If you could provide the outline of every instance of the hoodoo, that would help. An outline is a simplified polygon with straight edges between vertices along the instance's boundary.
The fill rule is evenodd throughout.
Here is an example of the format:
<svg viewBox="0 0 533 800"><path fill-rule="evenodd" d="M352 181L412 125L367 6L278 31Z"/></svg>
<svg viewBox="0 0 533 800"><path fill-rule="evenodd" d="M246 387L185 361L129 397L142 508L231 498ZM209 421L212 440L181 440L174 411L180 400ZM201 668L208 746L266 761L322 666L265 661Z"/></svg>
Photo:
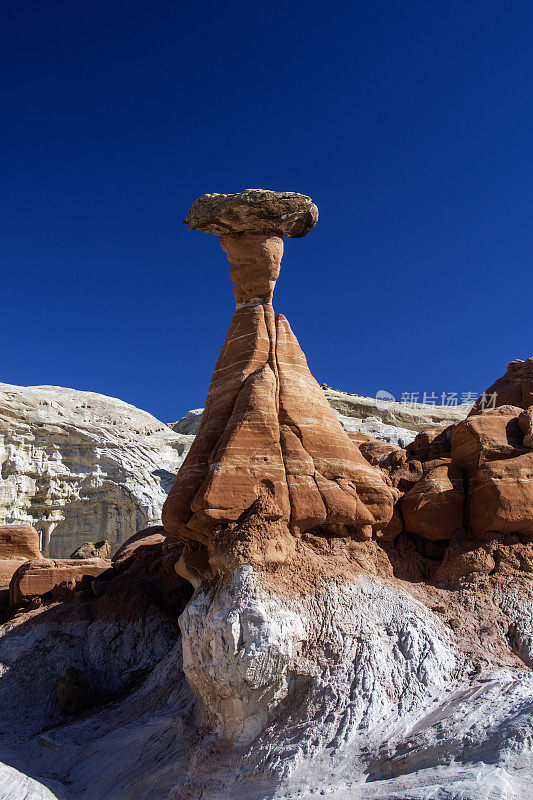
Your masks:
<svg viewBox="0 0 533 800"><path fill-rule="evenodd" d="M339 423L307 365L306 359L285 317L273 313L272 298L283 254L283 236L302 237L315 227L319 211L309 197L295 193L250 189L234 195L203 195L193 204L185 220L189 227L217 235L231 265L229 273L235 287L236 310L214 371L198 435L178 474L162 512L166 530L194 549L206 545L211 558L222 541L231 539L235 545L249 528L249 516L270 523L262 558L282 561L290 548L290 538L310 531L319 536L344 536L360 540L367 539L390 522L395 496L379 469L365 459Z"/></svg>
<svg viewBox="0 0 533 800"><path fill-rule="evenodd" d="M308 196L251 189L235 195L205 195L193 204L185 220L190 228L218 235L229 260L237 307L213 375L199 431L178 444L180 469L163 509L163 524L137 531L110 559L91 541L67 559L40 559L37 529L18 525L0 529L1 590L6 624L0 627L0 742L7 765L0 764L0 797L72 800L227 800L229 787L240 800L313 799L319 794L340 800L435 800L531 799L533 679L533 359L512 361L505 375L477 400L469 417L465 408L446 420L430 415L404 447L358 430L345 431L326 399L341 392L324 393L313 378L288 321L271 307L286 237L302 237L313 229L319 213ZM11 475L19 463L28 477L38 473L38 443L46 436L40 411L18 433L23 459L9 440L1 473ZM53 417L69 459L55 461L53 475L76 487L81 476L70 473L77 428L66 436ZM155 443L170 442L150 417L140 465L150 465ZM392 403L391 414L406 414L402 403ZM149 489L152 472L138 469ZM40 403L45 386L31 392ZM71 424L62 403L62 425ZM182 449L194 438L183 463Z"/></svg>

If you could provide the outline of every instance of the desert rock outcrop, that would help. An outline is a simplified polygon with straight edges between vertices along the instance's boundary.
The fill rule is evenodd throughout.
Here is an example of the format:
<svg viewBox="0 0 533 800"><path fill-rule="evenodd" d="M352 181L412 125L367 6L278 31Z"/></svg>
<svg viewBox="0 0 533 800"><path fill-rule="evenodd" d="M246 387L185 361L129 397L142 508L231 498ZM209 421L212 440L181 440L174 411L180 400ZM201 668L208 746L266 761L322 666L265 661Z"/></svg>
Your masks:
<svg viewBox="0 0 533 800"><path fill-rule="evenodd" d="M496 406L509 405L527 409L533 405L533 356L525 360L517 359L509 363L506 373L492 384L476 401L470 413L472 415L477 414L481 411Z"/></svg>
<svg viewBox="0 0 533 800"><path fill-rule="evenodd" d="M406 531L417 534L431 541L449 540L455 531L459 530L463 524L464 502L463 480L460 469L454 463L443 461L429 462L423 465L423 476L403 496L400 503L400 508Z"/></svg>
<svg viewBox="0 0 533 800"><path fill-rule="evenodd" d="M413 439L417 432L436 427L448 426L465 418L471 409L471 404L465 403L454 405L440 405L418 402L386 401L334 389L324 386L323 392L335 413L348 430L362 430L378 438L382 438L370 429L372 425L379 431L379 424L400 430L396 437L409 435L409 442Z"/></svg>
<svg viewBox="0 0 533 800"><path fill-rule="evenodd" d="M39 535L35 528L25 525L0 525L0 558L5 559L23 558L28 559L40 556L39 541Z"/></svg>
<svg viewBox="0 0 533 800"><path fill-rule="evenodd" d="M25 525L0 525L0 612L9 604L9 586L12 578L17 569L29 559L40 557L39 540L39 534L35 528Z"/></svg>
<svg viewBox="0 0 533 800"><path fill-rule="evenodd" d="M532 510L533 488L533 453L510 459L485 463L477 470L470 489L469 518L472 529L477 535L484 535L494 531L497 532L533 536L533 517Z"/></svg>
<svg viewBox="0 0 533 800"><path fill-rule="evenodd" d="M43 551L46 556L66 558L85 541L103 536L108 538L112 552L137 529L160 521L163 503L194 436L199 429L203 408L188 412L182 420L167 426L150 415L118 400L93 393L55 387L21 387L4 384L0 386L0 522L29 524L37 528ZM466 416L469 407L410 406L396 402L383 409L375 399L322 388L323 393L348 434L366 430L372 436L403 445L410 443L420 428L432 424L448 424Z"/></svg>
<svg viewBox="0 0 533 800"><path fill-rule="evenodd" d="M502 405L492 409L485 409L454 426L452 435L451 454L453 462L463 469L468 489L467 515L470 528L476 535L485 536L493 532L533 536L533 452L523 444L525 437L520 423L523 413L520 406ZM522 394L515 383L515 398Z"/></svg>
<svg viewBox="0 0 533 800"><path fill-rule="evenodd" d="M293 195L289 209L261 189L239 195L202 197L188 223L220 235L230 262L237 307L214 373L200 428L164 508L165 531L159 524L136 532L95 577L87 571L93 560L29 560L11 582L24 596L0 630L0 744L10 767L0 765L0 794L74 800L191 800L227 800L228 792L240 800L314 800L319 793L340 800L452 800L530 800L533 759L533 538L526 529L533 502L529 477L529 415L518 402L481 410L465 420L428 415L427 425L412 426L407 448L360 430L345 431L308 370L306 360L284 316L274 317L271 300L283 249L281 234L301 235L308 225L309 199ZM268 195L266 223L256 200ZM61 568L78 571L59 583ZM275 217L287 212L291 228Z"/></svg>
<svg viewBox="0 0 533 800"><path fill-rule="evenodd" d="M176 473L193 438L174 432L150 414L121 401L95 393L50 386L22 387L0 383L0 523L30 524L39 531L44 556L66 557L84 542L108 539L113 550L139 529L160 522L162 506Z"/></svg>
<svg viewBox="0 0 533 800"><path fill-rule="evenodd" d="M402 494L395 509L396 528L434 542L443 542L472 534L485 540L500 534L530 537L533 533L533 454L530 447L531 407L524 410L519 405L497 404L495 407L481 407L465 418L450 425L422 430L404 450L398 448L387 451L383 443L369 439L357 445L365 457L385 471L393 485ZM528 387L527 362L511 362L507 375L512 375L511 387L515 401L527 396L527 391L521 388L521 378ZM508 387L509 381L505 378L492 384ZM492 390L487 390L482 397L488 397ZM445 571L443 566L438 573L443 577Z"/></svg>
<svg viewBox="0 0 533 800"><path fill-rule="evenodd" d="M518 423L524 435L523 444L525 448L533 449L533 406L530 406L529 408L521 412L518 418Z"/></svg>
<svg viewBox="0 0 533 800"><path fill-rule="evenodd" d="M488 409L479 414L470 417L454 426L451 438L451 451L453 462L465 470L468 477L472 478L483 463L512 458L527 452L523 445L524 434L519 425L520 408L506 405L492 409Z"/></svg>
<svg viewBox="0 0 533 800"><path fill-rule="evenodd" d="M459 421L466 417L471 408L471 404L466 403L458 405L438 405L426 403L386 402L373 398L333 389L321 384L321 389L338 419L347 432L364 432L375 438L406 447L412 442L418 432L433 426L447 426ZM200 426L203 409L192 409L183 418L169 425L175 432L185 434L196 434Z"/></svg>
<svg viewBox="0 0 533 800"><path fill-rule="evenodd" d="M112 561L115 569L119 568L123 569L133 560L138 551L142 551L145 549L157 549L167 538L163 526L152 526L136 533L125 542L112 557Z"/></svg>
<svg viewBox="0 0 533 800"><path fill-rule="evenodd" d="M218 525L233 525L265 489L271 493L279 518L296 536L313 529L325 534L367 537L391 520L394 498L380 471L368 464L337 420L316 381L311 376L304 356L286 318L274 315L272 297L283 253L283 239L277 234L302 235L316 223L315 217L309 222L310 199L292 194L290 211L285 210L286 194L268 193L268 202L249 203L249 192L238 195L201 197L193 206L187 218L192 228L222 235L221 244L231 264L230 277L235 285L236 311L215 369L197 437L177 476L163 510L163 522L167 530L185 542L208 543ZM234 214L241 220L243 208L251 210L253 226L227 227Z"/></svg>
<svg viewBox="0 0 533 800"><path fill-rule="evenodd" d="M15 607L46 595L62 584L68 584L70 589L89 578L96 578L110 568L110 563L100 558L76 559L62 559L58 560L38 558L27 561L19 567L12 577L9 588L10 594L10 604Z"/></svg>
<svg viewBox="0 0 533 800"><path fill-rule="evenodd" d="M101 558L109 558L111 554L111 545L105 540L97 542L86 542L75 550L70 556L70 559Z"/></svg>

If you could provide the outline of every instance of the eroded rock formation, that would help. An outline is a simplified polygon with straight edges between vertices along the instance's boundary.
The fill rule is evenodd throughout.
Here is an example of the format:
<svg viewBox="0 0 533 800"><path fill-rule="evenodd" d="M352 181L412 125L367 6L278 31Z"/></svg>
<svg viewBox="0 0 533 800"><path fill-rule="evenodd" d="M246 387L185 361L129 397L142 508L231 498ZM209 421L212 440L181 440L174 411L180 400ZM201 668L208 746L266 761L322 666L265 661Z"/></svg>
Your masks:
<svg viewBox="0 0 533 800"><path fill-rule="evenodd" d="M246 192L233 196L207 196L196 201L187 218L191 227L218 234L223 230L221 244L231 264L230 276L235 285L236 311L215 369L198 434L171 490L163 510L164 527L183 541L209 545L224 533L220 526L228 526L228 532L265 492L271 495L270 519L277 521L276 538L283 538L284 526L296 537L312 530L324 535L345 535L364 539L388 523L392 516L394 496L379 470L369 465L337 420L321 390L309 371L305 358L285 317L273 315L272 298L283 252L283 240L278 234L303 235L316 223L317 213L309 198L294 194L281 194Z"/></svg>
<svg viewBox="0 0 533 800"><path fill-rule="evenodd" d="M525 360L517 359L509 363L505 374L499 378L479 397L470 413L474 415L485 409L497 406L509 405L526 409L530 408L533 404L533 356Z"/></svg>
<svg viewBox="0 0 533 800"><path fill-rule="evenodd" d="M0 631L0 739L9 767L0 765L0 787L9 786L14 796L69 800L192 800L227 800L228 793L241 800L313 800L319 793L340 800L453 800L530 800L533 759L533 560L530 408L526 361L510 369L512 387L494 409L476 407L466 421L434 418L404 448L358 430L345 432L314 381L286 319L274 316L271 300L282 254L282 235L303 235L316 217L308 197L251 190L237 196L208 196L197 201L188 217L189 225L221 235L231 266L238 306L214 373L200 430L165 506L165 524L138 532L121 547L106 570L86 580L59 582L48 561L29 561L19 574L36 581L39 572L55 585L38 597L27 593ZM64 562L64 568L88 569L90 559ZM35 703L35 664L39 665L39 702Z"/></svg>
<svg viewBox="0 0 533 800"><path fill-rule="evenodd" d="M9 587L13 576L20 566L24 564L27 560L40 557L39 540L39 535L36 529L30 526L22 525L1 525L0 530L0 615L9 603Z"/></svg>
<svg viewBox="0 0 533 800"><path fill-rule="evenodd" d="M12 525L0 525L0 556L5 559L12 559L23 558L28 559L40 556L39 541L39 535L35 528L29 526L12 524Z"/></svg>
<svg viewBox="0 0 533 800"><path fill-rule="evenodd" d="M92 393L52 386L28 387L0 384L0 523L29 524L38 530L43 554L55 558L67 557L87 540L107 536L112 552L136 530L160 520L163 503L200 423L203 408L189 412L183 420L168 426L147 413L119 400ZM424 425L449 423L467 416L468 408L422 406L412 409L398 402L383 410L376 407L376 400L331 390L322 390L346 430L367 430L375 436L408 443Z"/></svg>
<svg viewBox="0 0 533 800"><path fill-rule="evenodd" d="M375 438L405 447L413 441L417 433L431 426L449 425L466 418L473 404L466 403L458 405L435 405L427 403L384 402L378 399L332 389L322 384L321 388L332 409L346 431L350 433L357 432L366 433ZM185 434L197 434L201 423L203 408L189 411L183 418L169 425L175 432Z"/></svg>
<svg viewBox="0 0 533 800"><path fill-rule="evenodd" d="M50 386L24 387L0 383L0 523L19 523L34 526L40 533L42 554L55 558L66 558L83 542L107 539L114 550L137 530L160 522L162 506L176 473L193 438L174 432L150 414L121 401L95 393Z"/></svg>
<svg viewBox="0 0 533 800"><path fill-rule="evenodd" d="M85 581L87 586L87 578L96 578L109 569L111 563L99 558L73 559L62 559L58 560L38 558L27 561L18 568L10 582L10 602L13 607L20 606L37 598L41 598L63 584L69 591L74 590L81 581Z"/></svg>

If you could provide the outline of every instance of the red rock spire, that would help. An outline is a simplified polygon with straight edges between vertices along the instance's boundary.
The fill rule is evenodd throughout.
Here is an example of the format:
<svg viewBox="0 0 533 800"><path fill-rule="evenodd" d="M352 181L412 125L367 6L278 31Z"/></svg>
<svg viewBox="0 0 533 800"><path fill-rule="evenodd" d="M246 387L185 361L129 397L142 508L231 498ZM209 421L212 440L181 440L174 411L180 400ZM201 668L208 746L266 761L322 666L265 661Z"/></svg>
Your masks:
<svg viewBox="0 0 533 800"><path fill-rule="evenodd" d="M253 507L257 517L257 500L263 498L261 507L297 535L310 530L326 535L347 535L365 539L391 519L394 498L378 469L370 465L345 433L308 368L306 359L285 317L273 315L272 298L283 252L282 234L302 236L315 225L319 214L309 198L298 194L248 190L237 195L207 195L195 202L185 220L191 228L219 234L230 264L230 276L235 285L236 310L212 377L200 429L163 508L163 520L166 530L184 541L209 545L215 530L219 539L225 530L218 526L231 526Z"/></svg>

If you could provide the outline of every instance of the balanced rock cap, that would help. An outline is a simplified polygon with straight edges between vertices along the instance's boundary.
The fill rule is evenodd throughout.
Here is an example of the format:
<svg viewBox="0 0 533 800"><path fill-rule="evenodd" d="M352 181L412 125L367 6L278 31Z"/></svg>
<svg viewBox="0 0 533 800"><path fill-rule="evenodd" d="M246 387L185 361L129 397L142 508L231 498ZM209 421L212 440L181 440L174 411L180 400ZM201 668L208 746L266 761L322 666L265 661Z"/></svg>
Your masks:
<svg viewBox="0 0 533 800"><path fill-rule="evenodd" d="M247 189L242 192L234 194L206 194L197 199L190 208L184 221L191 230L199 230L219 236L258 233L301 238L313 229L318 219L318 209L310 197L294 192L281 192L259 189Z"/></svg>

